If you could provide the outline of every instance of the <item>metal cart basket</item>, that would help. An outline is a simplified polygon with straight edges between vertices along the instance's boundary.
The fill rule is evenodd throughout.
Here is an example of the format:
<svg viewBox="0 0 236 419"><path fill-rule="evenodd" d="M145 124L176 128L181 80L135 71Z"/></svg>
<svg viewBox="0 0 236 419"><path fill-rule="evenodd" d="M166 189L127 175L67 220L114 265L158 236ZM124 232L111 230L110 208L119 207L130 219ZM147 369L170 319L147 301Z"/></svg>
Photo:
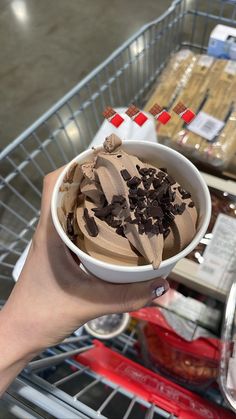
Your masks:
<svg viewBox="0 0 236 419"><path fill-rule="evenodd" d="M175 0L165 13L155 20L147 24L116 50L103 62L10 144L0 152L0 281L12 281L12 270L16 261L32 237L39 216L42 182L45 174L68 162L76 155L87 148L103 120L102 112L106 106L127 106L132 102L141 108L144 103L145 97L164 67L171 54L184 47L200 52L206 51L209 35L213 27L219 23L236 26L236 1L211 0L199 1ZM74 412L85 412L77 417L95 417L98 413L90 409L86 412L77 404L73 408ZM15 386L15 395L23 384L16 381ZM25 386L30 387L25 374L22 379ZM128 408L123 417L128 418L132 409ZM8 403L15 397L8 395ZM56 395L55 399L60 400L60 395ZM152 412L149 417L154 417ZM15 411L21 411L21 407ZM47 392L45 388L44 397Z"/></svg>

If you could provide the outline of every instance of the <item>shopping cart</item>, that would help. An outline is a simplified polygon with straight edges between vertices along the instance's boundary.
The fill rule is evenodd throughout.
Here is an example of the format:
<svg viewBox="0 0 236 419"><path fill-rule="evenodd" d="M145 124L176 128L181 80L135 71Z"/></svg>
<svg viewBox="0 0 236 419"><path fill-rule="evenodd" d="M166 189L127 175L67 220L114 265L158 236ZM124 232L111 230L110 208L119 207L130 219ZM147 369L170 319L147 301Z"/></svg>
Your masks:
<svg viewBox="0 0 236 419"><path fill-rule="evenodd" d="M235 26L236 8L235 1L211 0L201 1L175 0L167 11L157 19L147 24L116 50L103 62L10 144L0 152L0 279L7 282L12 280L12 268L31 238L36 226L39 214L42 185L44 175L69 161L76 155L88 147L103 120L102 113L106 106L126 106L133 102L140 107L144 104L146 96L172 53L186 47L198 52L206 51L209 35L213 27L219 23ZM77 402L71 405L58 393L41 383L40 390L37 383L32 380L32 374L26 373L13 384L6 397L6 403L11 404L15 401L19 418L22 406L28 398L31 408L37 397L33 395L36 390L41 396L39 417L66 417L66 409L73 415L68 417L97 417L99 412L91 408L86 409L86 402L82 405ZM156 407L142 400L140 403L148 407L142 417L155 417ZM134 402L131 396L131 403L122 417L130 417ZM127 340L123 340L121 351L126 352ZM116 394L115 390L108 395L109 401ZM61 416L57 414L56 405L61 409ZM48 401L48 410L44 400L45 396ZM43 416L46 411L50 416ZM98 374L96 380L102 378Z"/></svg>

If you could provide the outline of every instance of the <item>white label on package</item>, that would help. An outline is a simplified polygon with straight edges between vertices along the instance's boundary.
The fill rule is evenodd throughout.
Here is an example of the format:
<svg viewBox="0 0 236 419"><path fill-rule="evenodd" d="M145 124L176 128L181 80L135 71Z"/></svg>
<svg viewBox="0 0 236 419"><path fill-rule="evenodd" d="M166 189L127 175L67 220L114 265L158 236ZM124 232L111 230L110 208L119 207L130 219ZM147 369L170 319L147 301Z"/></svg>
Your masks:
<svg viewBox="0 0 236 419"><path fill-rule="evenodd" d="M202 111L200 111L196 116L194 120L188 125L188 129L192 132L203 137L204 138L209 141L213 141L214 139L224 126L225 124L224 122Z"/></svg>
<svg viewBox="0 0 236 419"><path fill-rule="evenodd" d="M203 263L199 267L199 276L211 284L220 289L227 289L230 284L223 283L231 277L227 274L233 267L232 262L235 256L236 236L236 219L224 214L220 214L218 216L212 232L212 238L203 255L204 259Z"/></svg>
<svg viewBox="0 0 236 419"><path fill-rule="evenodd" d="M214 60L214 58L210 56L203 54L199 59L197 64L201 66L210 67L212 64Z"/></svg>
<svg viewBox="0 0 236 419"><path fill-rule="evenodd" d="M225 67L224 70L225 72L234 76L235 74L236 76L236 62L234 61L228 61L228 62Z"/></svg>

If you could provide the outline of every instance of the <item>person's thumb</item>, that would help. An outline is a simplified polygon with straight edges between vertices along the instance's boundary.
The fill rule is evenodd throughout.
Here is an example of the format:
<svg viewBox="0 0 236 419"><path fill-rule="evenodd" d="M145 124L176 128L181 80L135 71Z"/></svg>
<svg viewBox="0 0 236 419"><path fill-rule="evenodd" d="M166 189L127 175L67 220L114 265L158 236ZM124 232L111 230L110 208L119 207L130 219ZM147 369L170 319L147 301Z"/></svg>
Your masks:
<svg viewBox="0 0 236 419"><path fill-rule="evenodd" d="M155 299L164 294L169 288L168 282L162 278L157 278L153 280L143 282L124 284L113 284L102 281L97 278L91 277L92 283L90 281L90 290L88 300L90 300L90 312L91 318L98 317L107 314L128 312L135 311L151 303Z"/></svg>
<svg viewBox="0 0 236 419"><path fill-rule="evenodd" d="M128 312L135 311L151 303L155 299L161 296L168 291L169 287L168 281L162 278L158 278L152 281L120 285L119 287L115 287L116 295L113 301L113 303L116 309L116 312Z"/></svg>

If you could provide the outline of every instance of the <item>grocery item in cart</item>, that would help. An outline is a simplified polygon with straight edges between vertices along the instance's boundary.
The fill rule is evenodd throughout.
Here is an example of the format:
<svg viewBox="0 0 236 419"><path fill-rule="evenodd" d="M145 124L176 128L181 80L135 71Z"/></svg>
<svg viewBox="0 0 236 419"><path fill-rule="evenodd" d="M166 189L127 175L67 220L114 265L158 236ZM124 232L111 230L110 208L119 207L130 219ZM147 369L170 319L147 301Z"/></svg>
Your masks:
<svg viewBox="0 0 236 419"><path fill-rule="evenodd" d="M155 103L159 104L163 107L169 109L178 95L181 90L187 83L191 74L193 66L197 59L194 53L188 49L182 49L177 53L172 56L160 76L157 83L153 88L151 92L150 96L145 106L145 109L148 113Z"/></svg>
<svg viewBox="0 0 236 419"><path fill-rule="evenodd" d="M235 27L231 26L223 25L219 24L214 27L211 33L209 39L207 54L220 58L223 58L235 60L236 58L236 42L235 44L236 36L236 31Z"/></svg>
<svg viewBox="0 0 236 419"><path fill-rule="evenodd" d="M165 294L153 302L158 306L168 322L181 336L187 340L192 340L202 336L210 336L210 331L214 333L218 333L222 315L222 307L219 303L191 290L186 287L182 286L169 278L170 287L169 292ZM180 291L173 289L172 286L180 288ZM176 324L176 319L178 319L178 324Z"/></svg>
<svg viewBox="0 0 236 419"><path fill-rule="evenodd" d="M182 156L166 147L146 142L123 142L122 147L119 138L114 135L108 138L105 143L106 150L102 147L87 152L75 159L70 166L66 168L60 176L55 187L52 200L52 215L57 230L65 242L80 258L87 269L99 276L99 271L94 265L104 268L101 274L104 278L104 269L111 271L113 275L105 276L107 280L120 282L121 278L117 271L127 272L125 281L133 280L132 273L137 271L136 280L150 279L159 275L168 274L175 261L175 256L181 257L181 251L187 251L193 237L196 241L209 219L209 196L206 186L194 166ZM168 258L170 262L165 264ZM164 258L162 262L162 251Z"/></svg>
<svg viewBox="0 0 236 419"><path fill-rule="evenodd" d="M191 323L183 320L178 322L178 318L175 314L174 319L169 316L168 311L164 311L156 308L146 308L131 314L136 318L147 321L144 327L144 334L150 361L150 366L158 371L191 389L199 389L199 384L201 387L207 387L217 378L220 356L220 340L202 328L198 332L196 323L193 331ZM193 336L192 341L188 334Z"/></svg>
<svg viewBox="0 0 236 419"><path fill-rule="evenodd" d="M233 195L214 188L209 188L211 197L212 206L212 210L211 219L206 233L194 250L187 255L187 258L199 263L202 263L203 259L203 254L212 237L212 231L217 219L220 214L225 214L230 216L236 219L236 196Z"/></svg>
<svg viewBox="0 0 236 419"><path fill-rule="evenodd" d="M165 126L160 124L157 128L159 141L165 143L174 147L192 158L208 163L220 169L225 169L230 163L236 151L236 130L235 115L236 83L236 63L232 61L222 60L218 60L206 55L197 55L188 68L183 70L184 78L187 70L188 76L185 84L182 85L171 104L173 109L180 102L192 109L197 115L193 122L189 125L185 124L183 120L173 113L170 121ZM162 106L162 102L153 94L145 107L146 111L152 101L156 101ZM165 74L165 87L171 82L171 72ZM167 99L169 96L169 91L167 86L166 91ZM160 81L160 86L162 86L162 75Z"/></svg>

